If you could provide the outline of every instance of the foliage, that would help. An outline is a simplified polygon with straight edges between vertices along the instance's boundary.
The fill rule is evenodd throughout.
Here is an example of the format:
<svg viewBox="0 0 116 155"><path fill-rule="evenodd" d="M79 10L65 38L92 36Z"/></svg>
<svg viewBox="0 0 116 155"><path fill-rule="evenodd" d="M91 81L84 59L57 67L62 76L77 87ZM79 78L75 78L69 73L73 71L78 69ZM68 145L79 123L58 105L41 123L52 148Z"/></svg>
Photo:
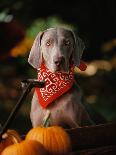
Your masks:
<svg viewBox="0 0 116 155"><path fill-rule="evenodd" d="M51 16L45 19L39 18L41 19L36 19L28 29L27 32L27 36L34 38L35 38L35 36L39 33L37 32L43 31L47 29L52 27L56 27L60 26L69 28L72 29L70 28L74 29L74 26L72 25L67 24L62 21L59 17L55 16Z"/></svg>

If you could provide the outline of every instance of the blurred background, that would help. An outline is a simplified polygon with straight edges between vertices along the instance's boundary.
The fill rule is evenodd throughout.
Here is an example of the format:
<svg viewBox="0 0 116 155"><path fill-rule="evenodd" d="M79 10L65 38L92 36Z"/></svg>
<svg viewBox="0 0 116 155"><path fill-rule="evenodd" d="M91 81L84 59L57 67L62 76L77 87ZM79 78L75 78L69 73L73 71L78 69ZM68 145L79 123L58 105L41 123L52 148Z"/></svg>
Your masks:
<svg viewBox="0 0 116 155"><path fill-rule="evenodd" d="M27 61L30 49L32 45L35 38L39 31L42 31L50 27L63 26L71 29L75 31L76 35L78 35L82 38L85 43L86 47L82 59L87 63L88 67L85 72L81 72L76 68L75 70L77 74L78 79L78 83L81 87L83 91L84 96L84 102L88 105L90 112L94 115L93 109L103 117L109 122L112 122L116 120L116 62L116 0L96 0L92 1L92 0L87 1L82 0L70 1L60 0L56 1L52 0L41 1L35 0L0 0L0 122L1 126L3 126L15 104L16 104L22 92L21 85L21 80L29 78L36 78L37 74L35 70L30 66ZM31 126L29 115L33 90L28 96L13 122L10 127L16 129L23 134L28 130Z"/></svg>

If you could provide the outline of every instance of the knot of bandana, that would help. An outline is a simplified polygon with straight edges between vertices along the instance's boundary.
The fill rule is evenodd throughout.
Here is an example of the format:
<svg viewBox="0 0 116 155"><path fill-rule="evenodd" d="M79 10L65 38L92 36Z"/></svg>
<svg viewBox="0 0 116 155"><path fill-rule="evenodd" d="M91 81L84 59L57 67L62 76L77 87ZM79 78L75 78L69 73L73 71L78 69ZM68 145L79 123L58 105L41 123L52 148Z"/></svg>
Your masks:
<svg viewBox="0 0 116 155"><path fill-rule="evenodd" d="M40 105L44 108L45 108L58 98L58 97L62 95L69 90L72 86L74 82L74 68L71 68L70 72L68 73L56 72L58 73L53 73L44 66L46 65L42 65L40 69L39 67L38 78L38 80L43 81L44 79L45 83L45 87L43 88L35 88L35 90L37 94Z"/></svg>

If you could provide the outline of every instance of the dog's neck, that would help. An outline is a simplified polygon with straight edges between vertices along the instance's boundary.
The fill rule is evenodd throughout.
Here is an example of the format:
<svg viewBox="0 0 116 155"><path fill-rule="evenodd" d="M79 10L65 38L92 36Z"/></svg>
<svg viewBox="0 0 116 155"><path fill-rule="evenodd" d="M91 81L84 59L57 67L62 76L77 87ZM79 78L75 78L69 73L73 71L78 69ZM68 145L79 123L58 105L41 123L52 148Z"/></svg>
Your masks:
<svg viewBox="0 0 116 155"><path fill-rule="evenodd" d="M48 69L46 67L43 63L40 68L38 70L38 80L42 81L44 80L46 84L44 88L36 88L36 94L37 92L39 102L42 107L45 108L50 105L58 98L65 93L70 89L71 89L72 86L74 82L74 69L72 66L71 68L69 72L70 73L65 73L59 72L53 73Z"/></svg>

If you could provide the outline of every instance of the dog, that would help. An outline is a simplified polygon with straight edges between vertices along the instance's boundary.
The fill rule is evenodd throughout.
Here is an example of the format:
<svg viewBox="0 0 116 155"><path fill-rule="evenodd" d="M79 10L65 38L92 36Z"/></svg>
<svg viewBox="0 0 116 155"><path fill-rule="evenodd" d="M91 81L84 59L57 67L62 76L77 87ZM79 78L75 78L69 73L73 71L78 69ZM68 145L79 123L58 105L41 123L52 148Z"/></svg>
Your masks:
<svg viewBox="0 0 116 155"><path fill-rule="evenodd" d="M71 70L71 66L79 66L80 64L82 54L85 47L83 41L78 37L76 37L73 31L65 28L58 27L56 28L50 28L46 30L43 32L39 32L39 33L35 39L29 55L28 61L30 65L31 65L36 69L37 69L39 76L39 80L43 80L45 79L41 77L41 70L38 68L41 68L42 64L44 65L44 71L47 70L47 73L42 73L44 74L51 73L49 74L53 77L50 82L54 80L56 75L60 73L67 76L70 74L72 74L69 76L73 76L74 72L69 70ZM32 100L30 116L33 128L34 127L35 127L42 124L43 119L47 111L48 110L49 110L51 114L50 121L50 125L58 125L62 126L66 128L72 128L91 124L91 119L88 113L85 108L81 102L82 93L79 87L76 83L74 79L72 77L72 81L65 85L70 85L70 90L69 87L65 93L59 90L57 91L60 92L58 97L57 97L53 100L51 100L51 103L47 103L47 101L44 102L48 104L49 105L43 105L47 107L45 107L41 104L40 103L42 99L42 95L40 99L38 97L39 92L35 91ZM46 89L42 88L43 92L41 93L45 93L45 90ZM49 82L46 78L45 83ZM52 91L53 91L57 88L54 87ZM50 94L46 95L47 98Z"/></svg>

